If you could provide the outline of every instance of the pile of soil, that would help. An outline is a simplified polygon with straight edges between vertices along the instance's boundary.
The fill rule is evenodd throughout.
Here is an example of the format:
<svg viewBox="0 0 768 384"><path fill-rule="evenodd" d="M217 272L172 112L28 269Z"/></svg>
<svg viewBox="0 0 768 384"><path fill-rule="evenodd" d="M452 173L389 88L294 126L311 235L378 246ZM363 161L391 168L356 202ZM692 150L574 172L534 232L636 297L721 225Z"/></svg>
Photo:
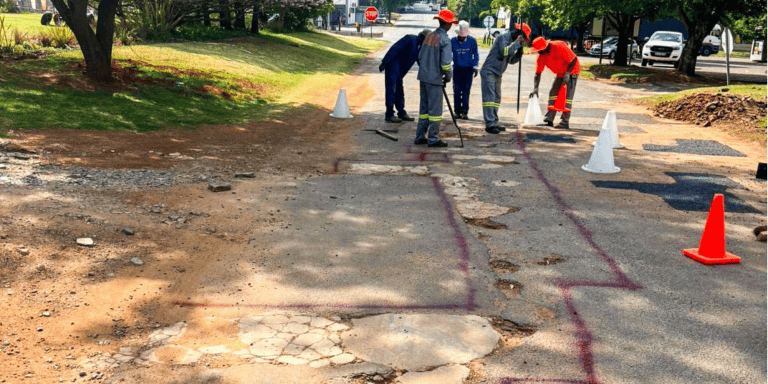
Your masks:
<svg viewBox="0 0 768 384"><path fill-rule="evenodd" d="M766 116L766 100L756 100L748 96L741 96L727 95L722 93L712 94L701 93L692 95L673 101L663 102L651 108L654 116L689 122L706 127L719 122L731 124L735 123L750 128L756 128L760 118Z"/></svg>

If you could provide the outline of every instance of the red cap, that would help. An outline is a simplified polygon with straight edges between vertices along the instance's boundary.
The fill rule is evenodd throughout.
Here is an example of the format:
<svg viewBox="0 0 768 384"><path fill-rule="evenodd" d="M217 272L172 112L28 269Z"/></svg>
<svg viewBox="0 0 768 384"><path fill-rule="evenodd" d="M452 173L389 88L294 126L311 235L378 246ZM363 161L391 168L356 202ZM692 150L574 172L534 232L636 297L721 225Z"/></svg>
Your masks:
<svg viewBox="0 0 768 384"><path fill-rule="evenodd" d="M532 45L532 52L537 52L546 49L546 48L549 44L549 42L542 37L540 36L533 40Z"/></svg>
<svg viewBox="0 0 768 384"><path fill-rule="evenodd" d="M531 32L531 28L527 25L529 24L523 23L521 27L520 24L516 23L514 24L514 28L515 28L519 30L522 30L525 35L526 39L526 41L529 41Z"/></svg>
<svg viewBox="0 0 768 384"><path fill-rule="evenodd" d="M434 19L439 19L447 23L459 24L459 21L455 19L455 16L453 12L447 9L444 9L439 12L438 16L435 16Z"/></svg>

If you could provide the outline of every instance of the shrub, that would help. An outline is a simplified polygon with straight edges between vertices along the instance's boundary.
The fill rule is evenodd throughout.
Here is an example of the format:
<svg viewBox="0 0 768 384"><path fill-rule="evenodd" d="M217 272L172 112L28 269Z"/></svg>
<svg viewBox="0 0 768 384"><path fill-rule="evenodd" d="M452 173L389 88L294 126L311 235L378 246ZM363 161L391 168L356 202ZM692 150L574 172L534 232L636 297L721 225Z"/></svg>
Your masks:
<svg viewBox="0 0 768 384"><path fill-rule="evenodd" d="M54 27L49 29L49 35L51 39L51 46L58 48L69 48L75 45L75 38L71 30L67 27Z"/></svg>
<svg viewBox="0 0 768 384"><path fill-rule="evenodd" d="M14 40L15 45L22 45L27 39L27 33L25 33L16 28L14 28L12 32L13 42Z"/></svg>
<svg viewBox="0 0 768 384"><path fill-rule="evenodd" d="M40 32L42 33L38 34L37 39L40 45L44 47L51 47L53 42L53 40L49 33L45 32Z"/></svg>

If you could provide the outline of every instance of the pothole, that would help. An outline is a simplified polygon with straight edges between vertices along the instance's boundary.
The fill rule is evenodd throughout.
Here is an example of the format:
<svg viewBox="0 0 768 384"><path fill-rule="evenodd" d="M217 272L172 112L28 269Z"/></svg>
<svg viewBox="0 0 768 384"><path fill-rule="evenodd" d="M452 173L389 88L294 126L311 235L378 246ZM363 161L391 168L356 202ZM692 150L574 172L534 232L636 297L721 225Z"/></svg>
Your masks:
<svg viewBox="0 0 768 384"><path fill-rule="evenodd" d="M546 257L542 259L543 260L537 262L538 265L551 265L563 262L566 260L562 258L557 256L553 256L551 257Z"/></svg>
<svg viewBox="0 0 768 384"><path fill-rule="evenodd" d="M527 337L533 335L537 330L536 326L532 325L519 325L509 320L504 319L500 317L491 317L489 320L498 333L499 332L504 340L510 339Z"/></svg>
<svg viewBox="0 0 768 384"><path fill-rule="evenodd" d="M387 374L363 374L355 375L351 377L351 384L396 384L397 382L398 373L395 371L391 371Z"/></svg>
<svg viewBox="0 0 768 384"><path fill-rule="evenodd" d="M497 274L512 273L516 272L520 269L518 266L508 261L504 260L494 260L489 263L489 265Z"/></svg>
<svg viewBox="0 0 768 384"><path fill-rule="evenodd" d="M491 229L506 229L507 227L505 224L494 221L488 218L464 218L465 222L471 225Z"/></svg>
<svg viewBox="0 0 768 384"><path fill-rule="evenodd" d="M516 281L508 280L500 280L495 284L496 288L500 290L506 297L511 299L515 299L520 297L520 292L524 286L522 284Z"/></svg>

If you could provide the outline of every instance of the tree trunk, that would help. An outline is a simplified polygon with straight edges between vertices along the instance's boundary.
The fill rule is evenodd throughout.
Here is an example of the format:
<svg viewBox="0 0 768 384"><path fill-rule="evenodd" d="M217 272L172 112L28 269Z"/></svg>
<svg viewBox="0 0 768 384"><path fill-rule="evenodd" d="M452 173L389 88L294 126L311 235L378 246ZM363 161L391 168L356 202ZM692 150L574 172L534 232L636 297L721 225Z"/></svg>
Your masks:
<svg viewBox="0 0 768 384"><path fill-rule="evenodd" d="M585 53L584 46L584 36L587 30L591 23L591 21L586 21L579 24L575 27L577 34L576 49L576 53Z"/></svg>
<svg viewBox="0 0 768 384"><path fill-rule="evenodd" d="M203 22L204 26L211 26L210 9L208 2L209 1L203 1L201 6L201 10L203 17Z"/></svg>
<svg viewBox="0 0 768 384"><path fill-rule="evenodd" d="M634 25L637 18L633 16L618 12L609 14L606 18L619 33L615 55L613 63L614 66L628 66L628 54L627 50ZM601 49L603 48L601 44Z"/></svg>
<svg viewBox="0 0 768 384"><path fill-rule="evenodd" d="M688 32L688 40L682 52L677 70L690 76L695 75L695 70L698 56L704 39L719 20L723 12L724 3L720 2L718 3L701 5L703 7L695 11L703 17L690 18L683 9L682 5L678 4L677 10L680 17L685 25Z"/></svg>
<svg viewBox="0 0 768 384"><path fill-rule="evenodd" d="M98 7L99 16L95 34L91 27L87 15L87 0L70 0L64 3L65 0L52 0L57 10L75 36L82 52L86 66L86 76L98 81L108 81L112 79L111 59L114 34L114 21L119 0L101 0Z"/></svg>
<svg viewBox="0 0 768 384"><path fill-rule="evenodd" d="M235 4L235 23L234 27L237 29L244 30L246 29L245 20L246 9L245 8L245 1L237 1Z"/></svg>
<svg viewBox="0 0 768 384"><path fill-rule="evenodd" d="M261 0L255 0L254 2L252 20L250 31L252 33L259 35L259 26L260 10L260 6L259 1Z"/></svg>
<svg viewBox="0 0 768 384"><path fill-rule="evenodd" d="M232 29L232 25L230 15L230 5L229 0L220 0L220 7L219 11L220 27L230 30Z"/></svg>

